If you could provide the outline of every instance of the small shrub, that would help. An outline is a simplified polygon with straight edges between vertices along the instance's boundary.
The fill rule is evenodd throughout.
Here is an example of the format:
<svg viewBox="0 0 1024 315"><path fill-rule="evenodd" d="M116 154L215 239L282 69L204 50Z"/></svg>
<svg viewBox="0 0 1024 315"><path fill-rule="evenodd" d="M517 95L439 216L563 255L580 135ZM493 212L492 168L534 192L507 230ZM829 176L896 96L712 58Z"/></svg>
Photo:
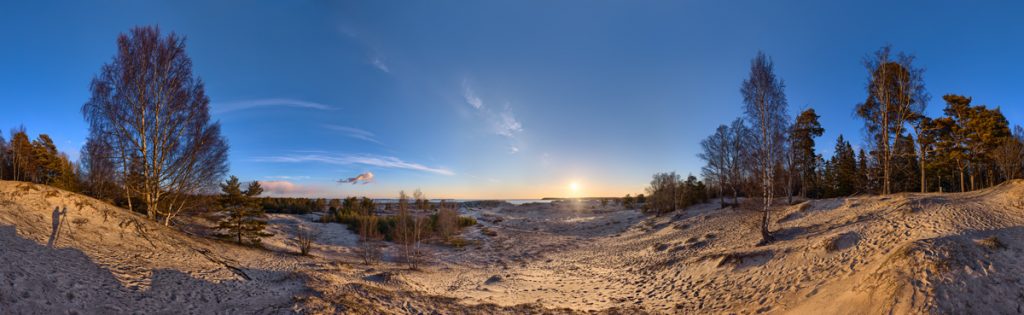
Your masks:
<svg viewBox="0 0 1024 315"><path fill-rule="evenodd" d="M478 223L476 219L471 217L462 216L458 218L458 226L461 228L473 226L477 225Z"/></svg>
<svg viewBox="0 0 1024 315"><path fill-rule="evenodd" d="M298 245L301 255L305 256L309 255L313 242L318 234L308 228L297 227L295 232L296 238L296 244Z"/></svg>
<svg viewBox="0 0 1024 315"><path fill-rule="evenodd" d="M459 248L465 247L468 243L464 238L458 237L453 237L448 240L449 245L450 245L454 247Z"/></svg>
<svg viewBox="0 0 1024 315"><path fill-rule="evenodd" d="M88 223L90 221L86 218L76 218L71 221L76 227L80 227L83 225Z"/></svg>

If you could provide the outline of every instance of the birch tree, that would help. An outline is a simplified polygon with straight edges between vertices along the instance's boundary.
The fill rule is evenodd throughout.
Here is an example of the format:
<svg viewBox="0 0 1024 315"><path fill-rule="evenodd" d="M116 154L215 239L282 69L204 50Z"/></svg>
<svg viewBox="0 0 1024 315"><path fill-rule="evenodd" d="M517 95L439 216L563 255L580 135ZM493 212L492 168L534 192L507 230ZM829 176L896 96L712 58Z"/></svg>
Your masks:
<svg viewBox="0 0 1024 315"><path fill-rule="evenodd" d="M111 62L104 65L91 84L92 97L81 109L90 127L89 141L103 142L95 146L110 147L115 153L110 156L119 166L121 181L127 201L138 198L144 205L148 217L168 225L175 216L193 206L194 195L213 190L218 182L227 173L227 143L220 133L219 123L210 121L209 100L205 93L203 82L192 74L192 62L185 52L185 40L173 33L163 37L157 27L137 27L117 38L118 51Z"/></svg>
<svg viewBox="0 0 1024 315"><path fill-rule="evenodd" d="M785 85L782 79L776 78L773 61L762 52L758 52L751 64L749 78L743 81L740 91L743 97L746 119L751 125L755 135L753 148L755 161L754 165L761 183L762 199L762 220L760 229L763 244L773 241L769 229L769 212L775 193L775 166L779 164L784 144L788 120L786 116L787 102L784 90Z"/></svg>

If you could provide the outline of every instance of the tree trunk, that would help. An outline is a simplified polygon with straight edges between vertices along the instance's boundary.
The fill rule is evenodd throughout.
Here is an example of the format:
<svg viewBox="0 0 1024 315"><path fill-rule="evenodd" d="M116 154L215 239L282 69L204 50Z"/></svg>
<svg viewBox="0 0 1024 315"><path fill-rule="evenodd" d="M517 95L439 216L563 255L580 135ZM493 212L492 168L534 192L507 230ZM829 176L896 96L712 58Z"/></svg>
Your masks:
<svg viewBox="0 0 1024 315"><path fill-rule="evenodd" d="M972 171L969 177L970 179L970 186L972 191L976 190L975 185L975 175L973 171Z"/></svg>
<svg viewBox="0 0 1024 315"><path fill-rule="evenodd" d="M926 175L925 164L925 158L923 148L919 148L919 153L920 151L919 158L920 180L920 188L922 193L926 193L927 191Z"/></svg>
<svg viewBox="0 0 1024 315"><path fill-rule="evenodd" d="M960 192L965 192L965 184L964 171L962 167L959 171L960 179L960 188L961 188Z"/></svg>
<svg viewBox="0 0 1024 315"><path fill-rule="evenodd" d="M724 208L725 204L724 199L724 184L720 183L722 182L720 180L719 190L720 204L720 208Z"/></svg>

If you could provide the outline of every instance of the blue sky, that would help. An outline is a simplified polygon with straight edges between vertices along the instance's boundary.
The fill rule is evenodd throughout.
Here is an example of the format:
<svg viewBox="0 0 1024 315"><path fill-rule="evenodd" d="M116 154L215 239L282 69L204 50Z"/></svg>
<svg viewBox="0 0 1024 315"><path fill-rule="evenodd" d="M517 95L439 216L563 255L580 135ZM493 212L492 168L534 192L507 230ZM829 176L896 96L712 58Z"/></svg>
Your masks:
<svg viewBox="0 0 1024 315"><path fill-rule="evenodd" d="M942 107L941 94L956 93L973 96L976 103L1000 106L1013 125L1024 119L1023 64L1019 57L1024 46L1020 4L1008 1L631 1L406 1L325 2L317 1L96 1L26 1L0 4L0 124L6 137L8 128L24 124L31 134L49 133L61 149L76 157L88 130L78 109L88 98L88 82L115 53L115 36L137 25L159 25L163 31L185 35L195 74L204 80L214 113L231 145L231 173L247 180L263 180L271 195L392 197L400 190L422 189L429 197L464 198L529 198L572 195L568 183L579 182L579 195L618 195L641 192L653 172L670 171L698 174L701 162L696 156L699 140L742 113L739 87L758 49L773 57L778 73L786 82L791 115L802 108L815 107L827 132L818 142L820 151L828 156L839 133L860 143L863 122L853 116L853 106L865 98L862 58L888 42L898 50L916 54L932 98L928 113L938 115ZM371 183L341 184L336 181L369 172L374 175Z"/></svg>

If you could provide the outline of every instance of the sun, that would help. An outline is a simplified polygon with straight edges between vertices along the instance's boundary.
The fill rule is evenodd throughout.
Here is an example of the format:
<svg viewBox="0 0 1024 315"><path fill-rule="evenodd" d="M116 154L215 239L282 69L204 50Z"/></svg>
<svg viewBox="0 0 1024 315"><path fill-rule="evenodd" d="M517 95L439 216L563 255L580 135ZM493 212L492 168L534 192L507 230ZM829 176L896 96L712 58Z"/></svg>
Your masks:
<svg viewBox="0 0 1024 315"><path fill-rule="evenodd" d="M580 187L579 183L574 181L569 184L569 190L574 193L575 193L579 192L580 188Z"/></svg>

